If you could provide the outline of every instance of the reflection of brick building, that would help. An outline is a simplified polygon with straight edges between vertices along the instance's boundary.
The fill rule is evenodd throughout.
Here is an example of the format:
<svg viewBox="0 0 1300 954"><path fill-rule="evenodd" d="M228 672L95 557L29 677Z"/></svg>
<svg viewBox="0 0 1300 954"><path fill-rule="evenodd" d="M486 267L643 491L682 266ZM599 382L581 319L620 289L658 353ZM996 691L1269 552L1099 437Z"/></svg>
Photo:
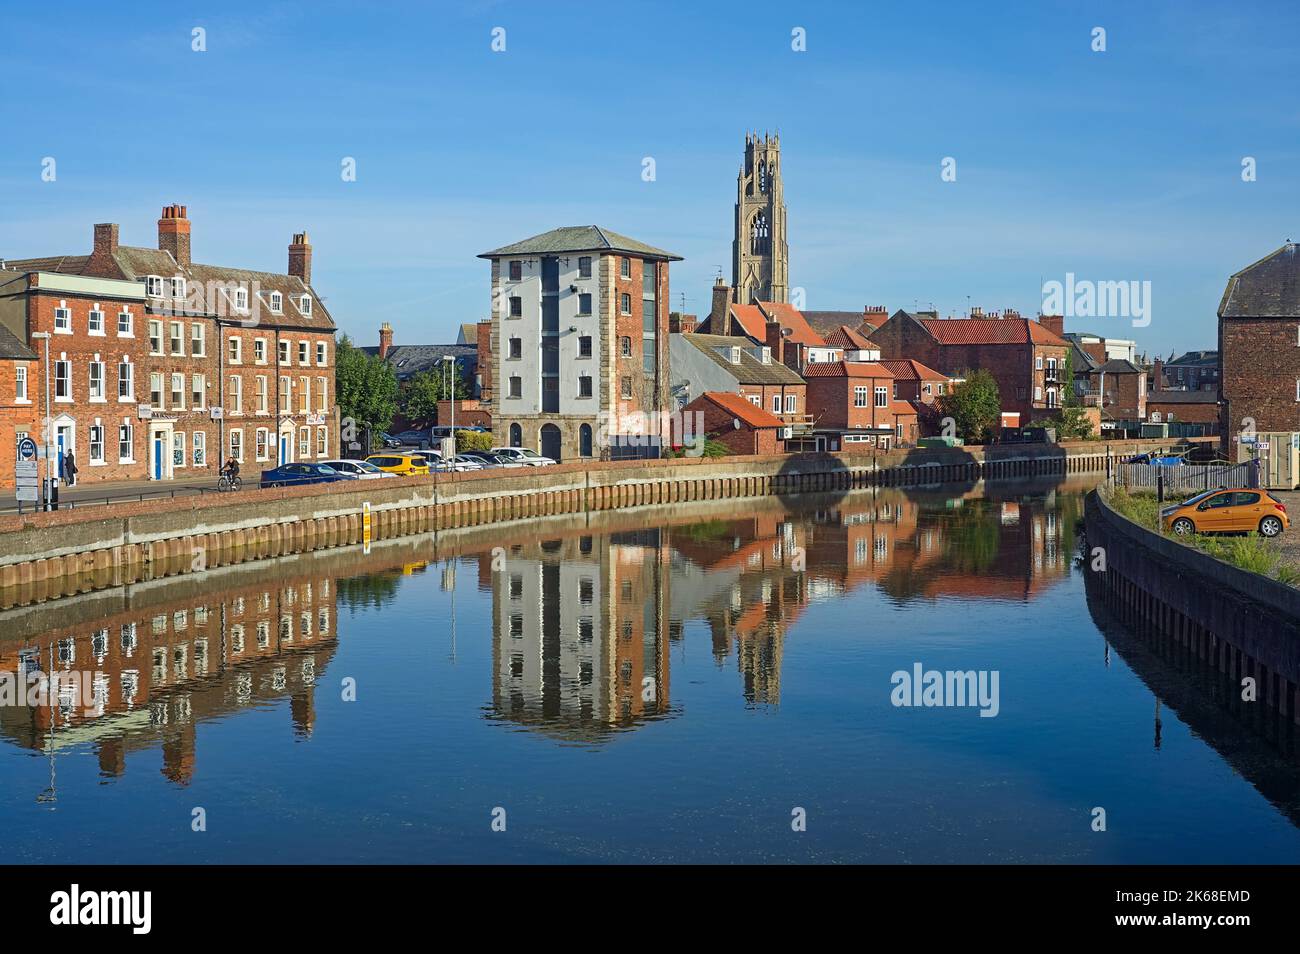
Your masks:
<svg viewBox="0 0 1300 954"><path fill-rule="evenodd" d="M669 712L668 625L665 609L668 570L657 530L606 536L571 536L508 547L505 570L490 574L493 595L494 645L493 706L499 718L532 726L546 733L589 742L601 741L612 730Z"/></svg>
<svg viewBox="0 0 1300 954"><path fill-rule="evenodd" d="M159 605L146 612L130 610L99 619L56 629L30 642L0 644L0 672L43 671L85 674L93 686L93 702L88 712L70 693L47 707L0 707L0 733L30 749L56 752L70 745L95 744L102 773L115 776L124 773L126 753L160 747L163 775L175 782L187 784L196 769L196 736L199 723L287 696L295 732L310 736L315 722L314 685L334 653L336 626L334 579L324 574L269 584L254 584L226 591L210 600L199 597Z"/></svg>
<svg viewBox="0 0 1300 954"><path fill-rule="evenodd" d="M15 486L15 466L17 441L24 437L39 438L38 423L39 419L34 397L36 393L31 376L37 368L36 355L2 325L0 325L0 488L11 488Z"/></svg>

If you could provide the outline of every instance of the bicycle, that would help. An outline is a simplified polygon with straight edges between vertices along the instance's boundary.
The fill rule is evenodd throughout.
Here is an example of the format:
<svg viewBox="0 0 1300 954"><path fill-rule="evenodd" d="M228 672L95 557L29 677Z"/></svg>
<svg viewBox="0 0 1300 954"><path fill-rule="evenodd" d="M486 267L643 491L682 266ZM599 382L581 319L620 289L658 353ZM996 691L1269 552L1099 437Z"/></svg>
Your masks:
<svg viewBox="0 0 1300 954"><path fill-rule="evenodd" d="M235 491L239 491L242 487L242 479L238 476L232 477L223 472L219 477L217 488L218 492Z"/></svg>

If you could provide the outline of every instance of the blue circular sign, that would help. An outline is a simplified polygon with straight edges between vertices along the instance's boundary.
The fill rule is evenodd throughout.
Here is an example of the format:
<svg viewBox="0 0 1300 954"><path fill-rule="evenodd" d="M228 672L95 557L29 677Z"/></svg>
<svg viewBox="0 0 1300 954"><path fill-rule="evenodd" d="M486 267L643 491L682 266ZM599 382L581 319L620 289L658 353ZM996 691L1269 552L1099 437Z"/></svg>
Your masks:
<svg viewBox="0 0 1300 954"><path fill-rule="evenodd" d="M30 438L24 438L18 443L17 452L19 460L26 461L34 460L37 452L37 447L34 441Z"/></svg>

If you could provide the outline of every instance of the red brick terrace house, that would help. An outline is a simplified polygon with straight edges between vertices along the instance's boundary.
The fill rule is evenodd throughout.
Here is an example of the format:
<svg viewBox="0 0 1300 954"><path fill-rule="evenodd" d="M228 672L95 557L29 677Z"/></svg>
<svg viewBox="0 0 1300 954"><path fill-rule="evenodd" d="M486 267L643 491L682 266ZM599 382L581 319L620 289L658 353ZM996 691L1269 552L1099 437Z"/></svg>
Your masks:
<svg viewBox="0 0 1300 954"><path fill-rule="evenodd" d="M894 446L914 444L919 436L917 409L907 400L897 396L895 378L882 364L875 362L836 361L809 365L806 369L809 412L814 418L811 439L801 443L802 449L820 451L848 450L869 445L883 450Z"/></svg>
<svg viewBox="0 0 1300 954"><path fill-rule="evenodd" d="M35 405L36 397L39 392L31 375L37 367L37 355L0 323L0 490L11 491L15 486L16 442L24 437L40 438L38 412Z"/></svg>
<svg viewBox="0 0 1300 954"><path fill-rule="evenodd" d="M713 311L696 329L698 333L732 337L745 337L756 345L768 347L776 361L800 373L804 366L812 362L837 360L840 356L807 321L801 312L788 303L758 302L754 304L737 304L730 300L730 288L719 283L714 286Z"/></svg>
<svg viewBox="0 0 1300 954"><path fill-rule="evenodd" d="M165 206L158 222L158 249L121 245L118 224L95 224L92 251L87 255L8 261L11 270L117 281L143 292L143 307L86 305L86 312L71 306L71 342L106 331L105 356L87 361L69 354L73 407L79 407L78 382L95 380L90 361L119 369L106 386L114 414L107 436L77 417L75 443L81 480L89 476L83 451L107 440L113 460L133 442L136 448L123 467L143 465L143 473L117 473L106 465L105 476L146 476L156 480L213 475L228 455L242 461L246 473L288 461L328 458L336 455L339 430L334 389L334 322L312 285L312 247L305 231L292 236L284 274L196 263L191 256L191 224L183 205ZM94 299L101 291L93 288L81 297Z"/></svg>
<svg viewBox="0 0 1300 954"><path fill-rule="evenodd" d="M986 317L977 307L967 319L939 319L899 310L870 337L885 358L912 358L948 376L958 377L971 370L988 370L997 381L1003 411L1020 414L1020 424L1050 416L1062 402L1062 389L1073 385L1064 380L1065 359L1071 344L1045 324L1023 318L1014 312Z"/></svg>
<svg viewBox="0 0 1300 954"><path fill-rule="evenodd" d="M880 359L879 364L893 375L895 380L894 397L910 402L918 414L919 436L935 436L941 431L938 401L957 380L941 373L913 359Z"/></svg>
<svg viewBox="0 0 1300 954"><path fill-rule="evenodd" d="M683 416L688 420L695 420L688 416L698 411L702 416L702 428L705 435L728 446L733 454L744 455L778 454L784 451L783 433L786 425L777 417L738 394L729 392L706 392L683 408Z"/></svg>
<svg viewBox="0 0 1300 954"><path fill-rule="evenodd" d="M1230 277L1218 310L1218 331L1221 366L1220 389L1220 428L1225 451L1235 460L1237 450L1232 444L1248 418L1257 432L1300 432L1300 250L1295 242L1290 242Z"/></svg>

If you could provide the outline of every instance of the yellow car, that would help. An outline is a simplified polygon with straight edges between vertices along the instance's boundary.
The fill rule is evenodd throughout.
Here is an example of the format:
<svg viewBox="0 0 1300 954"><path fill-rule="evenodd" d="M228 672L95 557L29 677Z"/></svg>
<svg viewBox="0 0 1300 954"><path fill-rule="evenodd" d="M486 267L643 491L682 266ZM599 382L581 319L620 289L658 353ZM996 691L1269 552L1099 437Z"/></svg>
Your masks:
<svg viewBox="0 0 1300 954"><path fill-rule="evenodd" d="M1192 497L1180 504L1166 507L1161 510L1162 525L1180 537L1196 533L1235 532L1257 532L1266 537L1276 537L1289 527L1289 517L1283 503L1276 497L1264 490L1240 488L1208 491Z"/></svg>
<svg viewBox="0 0 1300 954"><path fill-rule="evenodd" d="M366 461L383 471L401 476L422 476L431 473L426 459L420 455L404 453L386 453L367 456Z"/></svg>

